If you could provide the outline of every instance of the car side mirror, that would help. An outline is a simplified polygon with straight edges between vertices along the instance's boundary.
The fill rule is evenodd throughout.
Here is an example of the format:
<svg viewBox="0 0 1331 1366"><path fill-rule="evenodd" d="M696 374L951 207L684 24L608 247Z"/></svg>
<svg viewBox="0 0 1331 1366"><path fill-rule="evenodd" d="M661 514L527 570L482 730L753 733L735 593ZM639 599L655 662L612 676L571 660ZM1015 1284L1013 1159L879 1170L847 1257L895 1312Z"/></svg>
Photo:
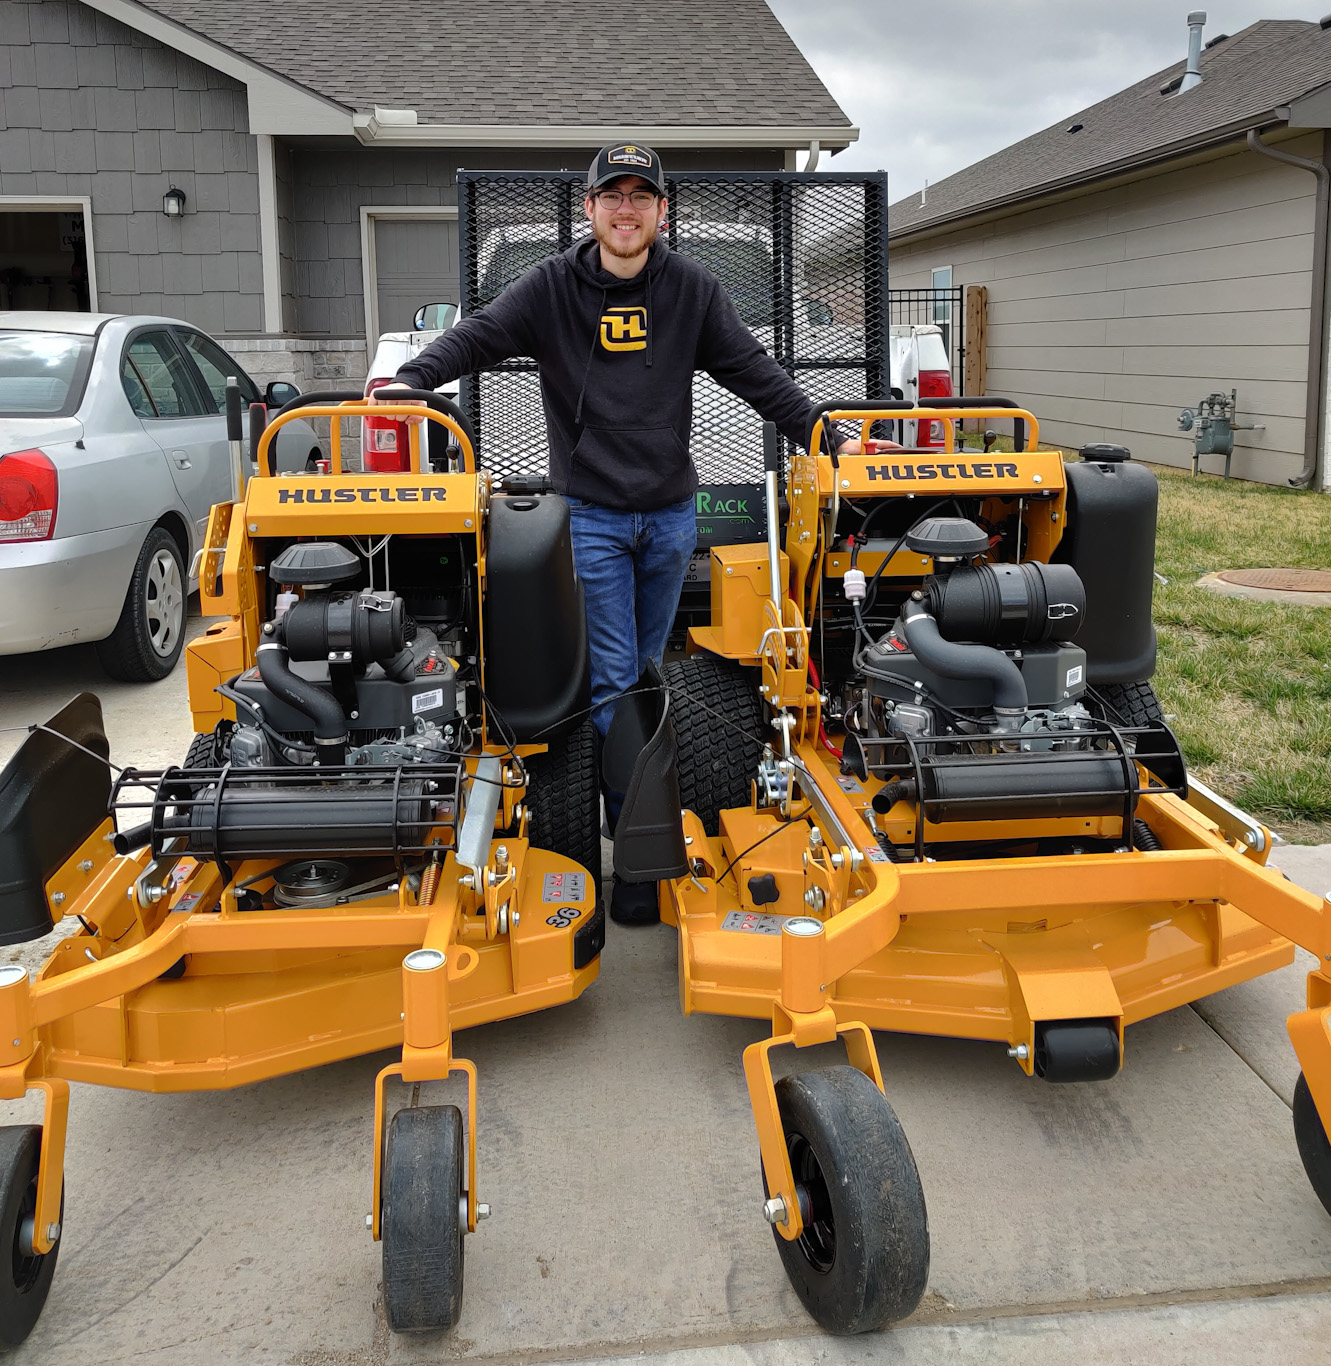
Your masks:
<svg viewBox="0 0 1331 1366"><path fill-rule="evenodd" d="M423 305L417 309L413 321L414 330L442 330L447 327L450 310L456 306L447 303L437 302Z"/></svg>
<svg viewBox="0 0 1331 1366"><path fill-rule="evenodd" d="M266 405L271 409L281 407L300 397L300 391L298 387L290 382L274 381L267 385L265 397Z"/></svg>

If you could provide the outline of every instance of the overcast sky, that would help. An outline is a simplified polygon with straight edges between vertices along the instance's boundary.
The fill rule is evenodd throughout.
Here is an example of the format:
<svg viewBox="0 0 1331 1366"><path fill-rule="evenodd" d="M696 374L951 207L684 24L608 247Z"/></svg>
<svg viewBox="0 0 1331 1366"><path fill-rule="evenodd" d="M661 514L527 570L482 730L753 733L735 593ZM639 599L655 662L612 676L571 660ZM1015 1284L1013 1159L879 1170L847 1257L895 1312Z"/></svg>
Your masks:
<svg viewBox="0 0 1331 1366"><path fill-rule="evenodd" d="M822 170L888 170L893 202L1118 91L1186 56L1188 3L1179 0L939 0L767 0L845 113L861 131L859 140L834 158L823 157ZM1202 40L1237 32L1263 18L1316 20L1331 10L1331 0L1230 0L1197 6L1209 15Z"/></svg>

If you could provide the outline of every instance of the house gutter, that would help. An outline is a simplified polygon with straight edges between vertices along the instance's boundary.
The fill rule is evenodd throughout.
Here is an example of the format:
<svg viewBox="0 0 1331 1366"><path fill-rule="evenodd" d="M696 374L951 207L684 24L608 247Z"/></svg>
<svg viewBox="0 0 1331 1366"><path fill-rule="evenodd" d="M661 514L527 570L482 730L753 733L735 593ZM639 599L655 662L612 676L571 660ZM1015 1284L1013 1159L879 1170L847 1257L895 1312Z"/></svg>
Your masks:
<svg viewBox="0 0 1331 1366"><path fill-rule="evenodd" d="M1247 144L1251 150L1272 159L1313 173L1317 178L1313 248L1308 355L1304 464L1299 474L1289 480L1291 487L1304 488L1315 482L1321 448L1325 397L1324 345L1327 329L1326 300L1328 210L1331 205L1331 172L1323 162L1310 160L1271 148L1262 141L1256 127L1247 130Z"/></svg>

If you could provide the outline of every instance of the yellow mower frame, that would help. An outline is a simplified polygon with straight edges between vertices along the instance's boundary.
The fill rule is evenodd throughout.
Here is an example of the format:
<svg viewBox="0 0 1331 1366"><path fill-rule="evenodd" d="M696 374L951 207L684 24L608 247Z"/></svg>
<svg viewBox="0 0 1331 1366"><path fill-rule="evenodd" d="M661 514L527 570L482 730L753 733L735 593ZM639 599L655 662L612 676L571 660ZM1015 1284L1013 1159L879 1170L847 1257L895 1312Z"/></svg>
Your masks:
<svg viewBox="0 0 1331 1366"><path fill-rule="evenodd" d="M1028 1075L1033 1072L1040 1024L1093 1017L1114 1022L1121 1059L1124 1026L1291 963L1296 943L1319 958L1307 981L1307 1010L1289 1017L1289 1033L1325 1131L1331 1116L1331 905L1264 866L1272 840L1266 829L1194 781L1186 799L1160 789L1139 765L1137 811L1163 847L1110 853L895 863L886 860L878 834L900 845L1072 835L1120 838L1122 818L1076 817L916 826L917 808L903 801L877 816L870 805L881 780L848 778L829 748L822 697L809 676L821 584L845 575L850 557L830 544L840 500L903 493L885 482L885 461L943 472L921 492L958 492L985 500L986 515L1020 518L1027 557L1048 561L1066 526L1067 494L1062 453L1038 450L1038 421L1028 410L980 406L849 408L827 414L832 421L856 422L866 443L875 421L943 421L945 451L829 456L816 427L810 453L792 456L788 477L789 514L780 547L775 522L775 473L769 473L769 544L717 546L711 554L712 622L691 630L687 650L755 667L771 722L770 745L788 788L780 804L754 786L749 806L721 811L719 833L709 836L696 814L683 815L691 874L661 884L660 913L678 932L682 1009L771 1020L772 1036L746 1048L743 1061L769 1199L764 1212L786 1244L801 1239L807 1223L773 1079L771 1050L843 1041L850 1063L883 1090L871 1029L1001 1041ZM953 461L957 422L978 417L1026 422L1026 449ZM892 578L922 580L934 568L927 557L900 547L887 571ZM773 877L784 921L753 899L749 878ZM884 557L864 552L859 563L871 574Z"/></svg>
<svg viewBox="0 0 1331 1366"><path fill-rule="evenodd" d="M21 968L0 975L0 1097L13 1100L40 1089L44 1103L32 1253L49 1254L59 1240L70 1080L154 1092L224 1089L399 1045L402 1058L380 1071L374 1089L375 1156L369 1225L379 1240L388 1078L421 1084L464 1073L467 1087L465 1229L472 1232L489 1209L477 1201L476 1066L453 1053L454 1030L568 1003L595 981L599 968L594 871L531 843L520 760L545 751L545 744L510 745L491 734L488 714L465 767L471 776L482 766L503 789L482 866L460 866L451 831L417 883L405 876L353 905L271 910L242 909L237 889L264 890L282 859L243 859L224 876L219 863L192 857L153 857L149 848L117 855L115 822L108 816L44 884L53 919L79 917L80 928L60 942L31 983ZM296 407L273 418L257 444L257 472L236 500L213 507L199 570L202 613L231 617L190 643L186 661L195 731L206 732L236 712L213 688L252 665L263 633L265 541L346 534L457 535L474 539L478 614L483 611L489 487L464 429L450 416L414 405L343 402ZM421 425L409 424L411 474L343 473L339 423L374 416L424 418L448 429L471 473L435 473L422 465ZM271 446L282 425L318 416L332 420L330 473L272 477ZM583 872L582 893L558 908L541 904L548 876ZM590 928L593 953L576 967L575 935Z"/></svg>

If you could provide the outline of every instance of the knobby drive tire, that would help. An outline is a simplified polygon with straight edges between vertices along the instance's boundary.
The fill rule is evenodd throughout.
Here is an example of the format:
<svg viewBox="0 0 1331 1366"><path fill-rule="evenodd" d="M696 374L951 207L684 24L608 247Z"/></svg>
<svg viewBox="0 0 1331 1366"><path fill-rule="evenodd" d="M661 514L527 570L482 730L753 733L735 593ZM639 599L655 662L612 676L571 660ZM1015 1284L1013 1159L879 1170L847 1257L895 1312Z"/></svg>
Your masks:
<svg viewBox="0 0 1331 1366"><path fill-rule="evenodd" d="M682 807L695 813L710 836L718 833L720 811L748 805L768 731L763 704L757 691L758 671L706 653L665 663L662 676L671 694L670 709L676 735Z"/></svg>
<svg viewBox="0 0 1331 1366"><path fill-rule="evenodd" d="M1331 1215L1331 1142L1318 1112L1305 1076L1301 1070L1296 1085L1293 1106L1293 1121L1297 1145L1305 1171L1314 1191L1326 1210Z"/></svg>
<svg viewBox="0 0 1331 1366"><path fill-rule="evenodd" d="M183 764L183 768L206 768L214 766L214 733L194 734Z"/></svg>
<svg viewBox="0 0 1331 1366"><path fill-rule="evenodd" d="M388 1127L381 1190L381 1226L384 1305L388 1327L395 1332L432 1332L450 1328L458 1321L463 1289L463 1148L461 1112L454 1106L402 1108L393 1115Z"/></svg>
<svg viewBox="0 0 1331 1366"><path fill-rule="evenodd" d="M41 1134L41 1126L26 1125L0 1127L0 1347L11 1348L23 1343L35 1325L47 1299L60 1247L59 1238L48 1253L37 1256L24 1251L24 1222L34 1217ZM2 1249L11 1250L11 1261L5 1262ZM60 1217L63 1223L63 1192Z"/></svg>
<svg viewBox="0 0 1331 1366"><path fill-rule="evenodd" d="M874 1330L910 1315L923 1296L928 1279L930 1248L926 1207L918 1173L907 1139L889 1103L871 1079L851 1066L843 1065L786 1077L775 1086L778 1106L803 1210L807 1210L804 1233L789 1242L773 1227L778 1250L790 1281L809 1313L828 1332L847 1335Z"/></svg>
<svg viewBox="0 0 1331 1366"><path fill-rule="evenodd" d="M160 680L172 672L183 649L188 602L185 569L181 550L170 533L160 526L150 529L135 565L119 620L111 635L96 645L100 661L107 674L122 681L147 682Z"/></svg>
<svg viewBox="0 0 1331 1366"><path fill-rule="evenodd" d="M546 753L529 757L524 761L528 772L527 803L530 811L529 840L532 847L553 851L575 861L591 873L599 893L601 882L600 792L595 729L589 719L551 744Z"/></svg>
<svg viewBox="0 0 1331 1366"><path fill-rule="evenodd" d="M1095 690L1100 700L1098 705L1095 698L1090 699L1092 710L1111 723L1134 726L1165 725L1162 709L1150 683L1140 682L1098 685Z"/></svg>

